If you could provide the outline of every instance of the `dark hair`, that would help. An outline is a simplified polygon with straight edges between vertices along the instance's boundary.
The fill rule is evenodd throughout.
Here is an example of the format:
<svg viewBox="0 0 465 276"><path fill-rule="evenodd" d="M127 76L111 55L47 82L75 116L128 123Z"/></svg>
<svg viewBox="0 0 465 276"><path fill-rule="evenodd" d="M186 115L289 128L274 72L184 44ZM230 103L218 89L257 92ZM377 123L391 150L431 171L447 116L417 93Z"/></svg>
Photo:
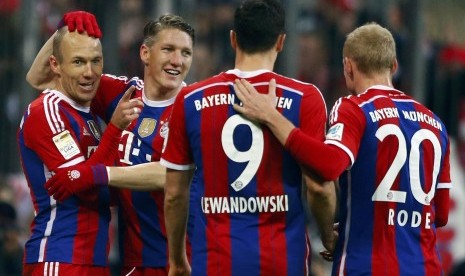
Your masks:
<svg viewBox="0 0 465 276"><path fill-rule="evenodd" d="M146 44L148 46L152 46L158 33L165 29L178 29L188 34L191 37L193 45L195 41L195 32L193 27L189 24L181 17L176 15L170 14L166 14L159 17L158 20L154 21L153 20L147 23L144 28L144 35L143 44Z"/></svg>
<svg viewBox="0 0 465 276"><path fill-rule="evenodd" d="M285 11L282 3L278 0L246 0L235 10L234 25L234 29L236 36L238 47L245 52L250 54L267 51L273 47L277 40L279 35L284 33L285 23Z"/></svg>

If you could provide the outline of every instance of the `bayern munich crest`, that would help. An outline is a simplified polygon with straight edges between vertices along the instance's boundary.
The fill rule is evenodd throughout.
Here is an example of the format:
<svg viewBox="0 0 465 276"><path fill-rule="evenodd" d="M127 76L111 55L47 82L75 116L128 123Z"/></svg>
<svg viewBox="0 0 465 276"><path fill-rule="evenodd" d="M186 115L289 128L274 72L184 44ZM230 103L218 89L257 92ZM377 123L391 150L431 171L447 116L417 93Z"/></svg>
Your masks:
<svg viewBox="0 0 465 276"><path fill-rule="evenodd" d="M79 178L80 176L80 172L77 170L71 170L73 171L69 171L68 174L69 179L72 181Z"/></svg>

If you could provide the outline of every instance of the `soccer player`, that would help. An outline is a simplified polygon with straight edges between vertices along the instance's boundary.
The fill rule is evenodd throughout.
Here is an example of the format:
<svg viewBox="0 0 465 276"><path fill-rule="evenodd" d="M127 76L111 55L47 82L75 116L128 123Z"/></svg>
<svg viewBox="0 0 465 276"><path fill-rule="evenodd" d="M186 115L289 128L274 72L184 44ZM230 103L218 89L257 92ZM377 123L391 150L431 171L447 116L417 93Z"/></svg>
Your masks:
<svg viewBox="0 0 465 276"><path fill-rule="evenodd" d="M235 68L184 88L176 98L169 124L169 134L160 163L168 168L165 186L165 216L169 250L170 275L234 275L309 275L310 245L306 230L305 211L302 200L308 187L309 202L318 218L324 236L331 236L335 206L335 192L333 183L320 184L303 175L298 164L283 148L269 130L243 118L232 109L236 101L233 88L234 80L245 77L257 86L258 91L266 92L270 79L276 79L279 86L279 97L275 104L278 110L315 139L322 141L325 133L326 109L322 95L314 85L297 81L272 72L278 53L282 50L285 38L284 29L285 16L282 4L276 0L246 0L235 11L234 29L230 34L231 44L236 53ZM197 194L193 199L194 225L192 236L192 268L188 263L185 250L186 223L189 209L189 187L192 176Z"/></svg>
<svg viewBox="0 0 465 276"><path fill-rule="evenodd" d="M119 146L118 167L108 167L110 185L116 187L131 188L114 190L118 196L119 232L120 253L123 265L121 275L131 274L132 275L163 275L168 273L167 248L163 206L163 192L165 169L158 164L164 139L167 133L167 125L173 103L191 66L195 34L193 28L181 17L168 14L147 23L144 29L144 39L140 48L140 57L144 65L144 79L121 77L103 74L95 99L90 108L106 121L110 118L125 88L132 85L137 87L133 97L140 97L144 103L139 119L134 121L122 134ZM62 195L60 182L67 181L68 170L88 170L88 164L60 172L46 184ZM93 182L79 183L83 186L92 187ZM35 81L34 86L41 86L40 81Z"/></svg>
<svg viewBox="0 0 465 276"><path fill-rule="evenodd" d="M119 152L119 166L128 166L150 162L153 167L160 158L163 142L167 134L168 121L174 101L191 66L194 40L194 30L183 18L173 15L163 15L156 21L151 21L144 27L144 39L140 49L140 56L144 66L144 81L137 78L132 79L103 76L100 89L92 106L97 114L108 117L113 112L115 104L121 96L121 92L129 85L136 83L136 93L141 96L144 103L144 107L138 120L133 122L121 137ZM135 191L127 189L117 189L118 194L119 228L120 249L123 265L122 276L132 271L131 275L163 275L167 274L168 257L163 205L164 195L163 188L156 191ZM146 170L151 171L148 166Z"/></svg>
<svg viewBox="0 0 465 276"><path fill-rule="evenodd" d="M310 137L273 109L275 99L273 86L270 94L265 96L256 92L251 85L243 81L237 83L236 92L244 105L234 107L247 117L260 122L269 127L288 151L307 167L325 179L339 179L341 194L339 226L339 238L334 252L333 275L442 275L439 252L436 247L436 228L446 225L448 219L449 201L449 190L451 186L449 158L449 139L444 125L436 115L420 103L404 93L393 88L392 77L397 67L395 42L390 32L376 23L368 23L348 34L343 49L343 65L346 84L352 95L338 99L330 114L330 126L324 143Z"/></svg>
<svg viewBox="0 0 465 276"><path fill-rule="evenodd" d="M60 202L49 196L44 184L56 170L84 162L89 164L108 163L113 159L109 152L116 152L119 137L132 120L138 117L143 102L129 100L134 88L130 87L122 97L103 136L100 129L96 115L90 111L90 104L96 93L103 67L103 55L98 33L93 30L94 38L81 30L81 33L68 30L69 21L65 21L64 25L58 29L54 38L52 54L49 59L49 66L56 78L55 86L45 90L28 107L21 122L17 137L23 170L28 182L35 211L35 216L31 226L31 235L25 246L23 275L110 275L107 261L109 244L108 231L110 216L108 188L99 185L106 170L102 164L83 174L73 172L68 175L70 181L89 177L95 185L93 189Z"/></svg>

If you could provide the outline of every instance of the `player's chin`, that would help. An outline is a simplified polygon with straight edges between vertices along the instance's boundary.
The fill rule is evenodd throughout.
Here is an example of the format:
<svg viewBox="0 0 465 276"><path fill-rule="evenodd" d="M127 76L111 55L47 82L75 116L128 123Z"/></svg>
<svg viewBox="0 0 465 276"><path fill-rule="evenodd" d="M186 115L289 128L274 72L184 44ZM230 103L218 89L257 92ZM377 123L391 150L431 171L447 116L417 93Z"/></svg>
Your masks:
<svg viewBox="0 0 465 276"><path fill-rule="evenodd" d="M94 98L96 94L94 90L93 92L81 93L79 96L80 103L84 106L88 106Z"/></svg>
<svg viewBox="0 0 465 276"><path fill-rule="evenodd" d="M83 98L84 97L89 100L91 100L95 97L96 93L96 88L95 90L89 91L83 94Z"/></svg>
<svg viewBox="0 0 465 276"><path fill-rule="evenodd" d="M165 81L164 85L166 89L175 89L179 88L182 84L182 80L183 81L181 78L177 78L175 79L169 79Z"/></svg>

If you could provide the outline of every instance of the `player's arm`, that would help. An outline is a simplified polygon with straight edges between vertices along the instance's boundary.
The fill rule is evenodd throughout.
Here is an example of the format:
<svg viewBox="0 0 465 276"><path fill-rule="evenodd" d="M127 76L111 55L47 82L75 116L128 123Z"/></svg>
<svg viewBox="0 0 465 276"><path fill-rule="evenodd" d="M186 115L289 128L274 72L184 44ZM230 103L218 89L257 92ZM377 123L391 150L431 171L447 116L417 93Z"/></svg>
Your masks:
<svg viewBox="0 0 465 276"><path fill-rule="evenodd" d="M450 173L450 142L448 142L446 152L439 176L438 177L439 186L443 186L437 189L433 199L433 202L435 210L435 223L436 227L441 227L446 225L448 221L448 217L450 208L450 188L452 187Z"/></svg>
<svg viewBox="0 0 465 276"><path fill-rule="evenodd" d="M166 171L165 167L160 165L159 162L151 162L147 163L130 166L122 167L107 167L109 175L109 181L108 185L113 187L120 188L127 188L135 190L163 190L165 182Z"/></svg>
<svg viewBox="0 0 465 276"><path fill-rule="evenodd" d="M189 185L193 174L193 170L186 170L182 171L170 169L168 168L166 173L165 194L164 208L165 214L165 220L168 243L169 260L170 270L170 275L190 275L190 267L187 260L185 244L189 201Z"/></svg>
<svg viewBox="0 0 465 276"><path fill-rule="evenodd" d="M109 182L108 170L104 165L114 161L122 131L135 119L139 117L139 114L143 105L142 101L135 99L131 99L131 95L135 88L131 86L119 101L111 120L104 133L97 149L88 160L74 165L69 166L65 165L54 171L54 175L46 182L45 186L49 195L53 196L57 200L62 201L74 194L91 189L96 186L107 186Z"/></svg>
<svg viewBox="0 0 465 276"><path fill-rule="evenodd" d="M165 182L165 168L157 162L148 163L125 167L107 167L100 163L96 164L91 164L88 162L83 162L76 165L57 170L54 176L46 182L45 186L49 194L59 201L65 200L72 195L91 188L101 186L110 186L118 188L127 188L135 190L143 191L162 190Z"/></svg>
<svg viewBox="0 0 465 276"><path fill-rule="evenodd" d="M332 252L337 240L334 229L334 224L336 212L337 201L335 183L331 181L326 182L322 182L315 180L316 178L312 176L308 172L303 174L305 184L307 189L306 199L311 212L316 221L319 232L321 236L321 240L324 246L328 251Z"/></svg>
<svg viewBox="0 0 465 276"><path fill-rule="evenodd" d="M450 196L449 189L437 189L436 193L434 197L435 217L435 223L436 227L442 227L446 225L448 221L448 218L450 206Z"/></svg>
<svg viewBox="0 0 465 276"><path fill-rule="evenodd" d="M270 80L269 90L268 94L259 94L252 85L245 80L236 80L234 85L237 97L241 100L242 106L235 104L233 109L250 119L265 124L273 133L280 142L300 164L308 168L325 180L335 180L350 164L350 158L344 151L337 147L332 145L328 145L308 135L295 126L280 113L275 109L276 97L276 84L274 80Z"/></svg>
<svg viewBox="0 0 465 276"><path fill-rule="evenodd" d="M55 88L56 75L53 73L49 64L49 59L52 54L53 50L53 40L56 34L56 31L46 42L42 47L35 58L26 76L26 80L33 88L41 91L47 88Z"/></svg>
<svg viewBox="0 0 465 276"><path fill-rule="evenodd" d="M256 90L247 80L241 79L242 80L236 79L234 86L236 94L242 103L242 105L235 104L233 107L235 110L251 120L266 124L283 146L286 142L287 138L295 126L283 116L279 112L275 107L276 105L276 83L274 79L270 81L268 94L259 94Z"/></svg>
<svg viewBox="0 0 465 276"><path fill-rule="evenodd" d="M56 34L56 31L44 44L35 58L26 76L26 81L34 88L41 91L47 88L54 88L55 86L56 77L49 65L49 59L53 52L53 40ZM65 14L56 28L59 29L66 26L70 32L77 31L81 33L85 31L90 36L100 38L102 35L94 15L90 13L82 11L73 11Z"/></svg>
<svg viewBox="0 0 465 276"><path fill-rule="evenodd" d="M138 118L144 103L139 99L131 99L131 96L136 87L132 86L127 89L118 103L112 116L109 124L103 135L99 145L96 151L86 162L89 164L95 164L99 163L108 164L114 160L117 153L118 146L123 129L126 129L133 120Z"/></svg>

